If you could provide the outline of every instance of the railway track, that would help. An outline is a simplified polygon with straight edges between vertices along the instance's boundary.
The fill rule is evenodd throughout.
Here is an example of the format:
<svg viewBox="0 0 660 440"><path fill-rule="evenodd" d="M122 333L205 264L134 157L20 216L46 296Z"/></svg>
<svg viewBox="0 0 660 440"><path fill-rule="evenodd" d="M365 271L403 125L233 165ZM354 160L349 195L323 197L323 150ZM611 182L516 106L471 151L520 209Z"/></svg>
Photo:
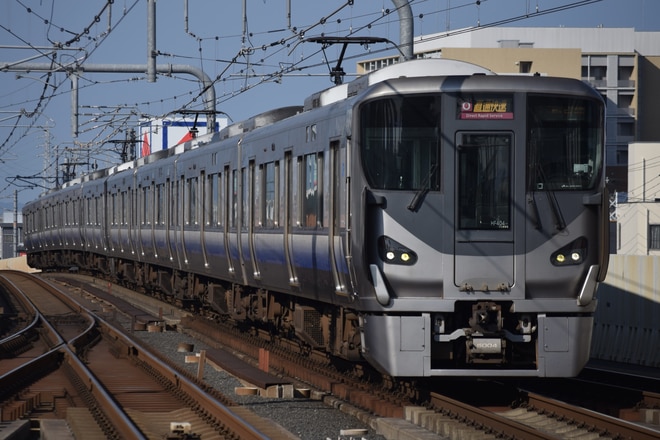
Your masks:
<svg viewBox="0 0 660 440"><path fill-rule="evenodd" d="M225 329L206 320L191 316L183 319L183 326L190 332L212 344L219 340L223 340L223 346L240 352L255 363L259 360L259 351L268 350L270 367L281 375L297 378L339 400L334 405L352 406L357 416L378 429L387 438L397 438L403 430L411 438L415 438L410 423L402 424L404 419L418 426L420 439L432 432L450 438L509 438L513 439L604 438L625 438L636 439L659 438L660 432L643 426L567 404L532 393L520 393L513 408L508 401L496 407L486 404L469 403L431 392L425 406L416 406L410 389L399 388L397 392L392 392L391 385L382 384L374 386L362 377L355 378L327 368L329 364L322 356L308 356L302 360L281 345L270 345L267 341L268 337L255 330L247 334ZM423 392L418 392L419 397L423 399Z"/></svg>
<svg viewBox="0 0 660 440"><path fill-rule="evenodd" d="M27 360L0 375L0 395L2 420L5 424L13 422L14 429L21 430L32 420L42 419L50 430L58 429L78 438L152 438L157 439L201 435L206 439L244 438L249 439L271 438L274 432L279 437L282 431L278 427L238 410L234 411L196 383L151 354L122 330L115 327L40 278L17 273L2 272L2 279L28 311L30 303L35 305L30 312L43 327L49 329L51 349L41 355ZM82 331L60 332L49 322L53 319L59 323L57 328L68 327L70 322L80 322L75 313L84 316L88 324ZM61 316L68 316L66 325L62 323Z"/></svg>

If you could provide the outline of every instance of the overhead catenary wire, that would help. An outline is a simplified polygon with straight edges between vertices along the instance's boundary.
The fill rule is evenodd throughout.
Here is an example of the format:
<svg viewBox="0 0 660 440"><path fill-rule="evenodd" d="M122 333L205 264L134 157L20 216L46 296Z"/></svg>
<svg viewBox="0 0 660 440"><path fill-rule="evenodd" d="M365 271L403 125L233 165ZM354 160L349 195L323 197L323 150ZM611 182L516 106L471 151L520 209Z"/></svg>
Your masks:
<svg viewBox="0 0 660 440"><path fill-rule="evenodd" d="M237 50L234 56L224 60L217 57L205 57L204 52L208 50L204 42L235 37L230 35L222 36L201 37L199 32L192 31L198 38L198 53L193 57L172 53L165 55L166 51L159 51L159 56L168 56L174 59L192 59L202 67L207 63L220 64L219 72L212 81L213 85L222 83L236 86L217 94L215 105L223 105L242 94L270 82L279 82L287 76L312 76L318 74L314 71L326 64L317 59L321 51L316 48L292 55L290 60L287 50L305 35L320 30L327 34L344 35L354 35L363 32L371 33L379 25L385 26L396 20L395 8L362 15L341 12L352 5L353 1L346 1L314 22L301 25L295 21L299 16L291 10L286 11L287 26L270 29L245 29L245 49L249 52L249 57ZM83 62L106 41L111 32L133 9L140 0L135 0L131 5L125 6L123 13L115 14L119 19L112 23L110 1L104 3L97 13L87 19L83 26L75 30L65 29L66 41L84 43L83 47L88 51L82 60ZM156 117L169 113L172 109L165 109L161 112L153 111L152 107L165 106L169 103L177 108L189 109L198 108L205 89L196 82L190 91L162 97L157 100L137 100L131 104L150 108L148 112ZM47 35L49 41L57 42L55 33L59 27L53 21L53 12L58 4L54 2L48 19L46 14L40 19L49 21ZM257 35L267 38L281 32L289 33L268 43L261 43L251 38ZM80 80L92 86L99 86L105 83L89 79L87 74L82 74ZM391 47L381 48L370 48L371 55L392 51ZM427 12L426 16L444 13L444 8L437 6L435 10ZM44 98L55 96L67 92L47 90ZM454 4L452 8L475 6L473 1L458 5ZM108 17L107 25L101 24L99 19L105 11ZM332 20L337 23L336 29L329 30L325 25ZM85 125L85 134L91 135L96 127ZM570 2L568 5L580 5L601 0ZM344 59L351 60L363 56L363 54L351 54ZM413 6L417 4L431 4L426 0L410 1ZM39 111L43 111L47 102L40 99ZM125 128L127 122L117 119L116 124ZM109 127L114 124L109 120L103 122ZM101 30L95 33L95 27L103 26ZM12 148L17 145L19 141L11 142ZM16 1L24 7L26 1ZM104 136L93 138L101 142ZM178 80L185 78L174 75ZM482 29L489 24L481 24ZM420 20L424 17L414 17Z"/></svg>

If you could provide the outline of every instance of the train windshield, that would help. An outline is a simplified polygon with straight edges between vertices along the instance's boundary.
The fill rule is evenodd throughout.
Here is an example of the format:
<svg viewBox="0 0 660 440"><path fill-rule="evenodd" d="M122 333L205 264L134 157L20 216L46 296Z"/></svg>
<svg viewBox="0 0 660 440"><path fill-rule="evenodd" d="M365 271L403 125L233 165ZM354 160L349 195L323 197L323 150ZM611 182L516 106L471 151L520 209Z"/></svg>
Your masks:
<svg viewBox="0 0 660 440"><path fill-rule="evenodd" d="M565 97L539 96L529 95L528 100L527 123L528 186L530 191L582 190L593 189L599 181L603 159L602 154L602 138L603 112L602 105L596 101Z"/></svg>
<svg viewBox="0 0 660 440"><path fill-rule="evenodd" d="M439 153L440 137L440 96L396 96L373 100L363 105L360 111L360 145L362 161L367 179L372 188L392 190L426 190L435 191L440 189Z"/></svg>

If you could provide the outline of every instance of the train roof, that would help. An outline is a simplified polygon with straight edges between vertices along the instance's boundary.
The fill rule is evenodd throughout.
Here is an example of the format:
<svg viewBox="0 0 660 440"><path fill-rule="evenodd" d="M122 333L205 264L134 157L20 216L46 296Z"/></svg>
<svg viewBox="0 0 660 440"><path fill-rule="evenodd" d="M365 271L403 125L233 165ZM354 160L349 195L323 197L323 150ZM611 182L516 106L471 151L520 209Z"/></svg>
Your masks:
<svg viewBox="0 0 660 440"><path fill-rule="evenodd" d="M242 134L264 126L269 125L302 112L304 108L301 106L291 106L274 109L254 116L246 120L235 123L226 127L220 131L220 139L224 139Z"/></svg>
<svg viewBox="0 0 660 440"><path fill-rule="evenodd" d="M149 155L86 175L63 184L60 188L65 188L102 177L112 176L117 173L151 163L160 159L181 153L188 150L200 147L212 142L244 134L256 129L270 125L309 110L339 102L357 95L364 90L376 84L389 80L401 78L421 78L486 75L499 76L490 70L475 64L451 59L430 58L411 60L391 65L359 77L350 82L335 86L313 94L306 98L303 106L292 106L279 108L255 115L247 119L230 125L218 132L200 136L196 138L166 150L160 150ZM45 192L50 193L58 188Z"/></svg>

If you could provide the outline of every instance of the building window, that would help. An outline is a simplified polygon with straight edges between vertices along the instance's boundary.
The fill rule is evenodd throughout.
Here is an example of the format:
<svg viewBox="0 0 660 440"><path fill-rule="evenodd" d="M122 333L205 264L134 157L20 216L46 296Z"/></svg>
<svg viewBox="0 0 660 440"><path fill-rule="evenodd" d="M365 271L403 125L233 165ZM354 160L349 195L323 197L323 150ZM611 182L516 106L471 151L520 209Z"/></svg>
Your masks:
<svg viewBox="0 0 660 440"><path fill-rule="evenodd" d="M649 250L660 250L660 224L649 224Z"/></svg>
<svg viewBox="0 0 660 440"><path fill-rule="evenodd" d="M634 136L634 123L630 122L621 122L617 124L617 135L620 136L630 137Z"/></svg>
<svg viewBox="0 0 660 440"><path fill-rule="evenodd" d="M531 73L532 69L532 61L520 61L519 64L519 73L524 73L526 74Z"/></svg>

